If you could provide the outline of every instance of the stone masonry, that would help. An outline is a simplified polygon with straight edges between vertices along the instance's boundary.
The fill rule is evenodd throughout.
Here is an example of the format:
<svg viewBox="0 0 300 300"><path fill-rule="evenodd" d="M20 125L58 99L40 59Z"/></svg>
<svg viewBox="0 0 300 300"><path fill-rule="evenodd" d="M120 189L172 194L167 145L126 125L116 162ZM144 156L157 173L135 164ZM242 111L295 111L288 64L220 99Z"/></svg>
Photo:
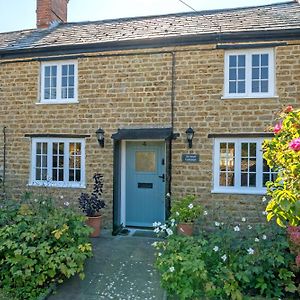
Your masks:
<svg viewBox="0 0 300 300"><path fill-rule="evenodd" d="M34 59L0 60L0 128L7 127L7 154L6 169L8 194L15 198L27 189L30 174L31 148L30 138L25 137L25 134L53 134L57 133L90 135L86 140L86 168L87 190L91 188L93 173L99 172L104 174L104 197L108 205L105 211L105 225L111 228L113 181L113 145L110 136L120 128L130 125L151 126L171 126L172 51L176 57L176 86L174 132L180 133L180 137L173 142L172 165L172 197L176 198L187 193L196 194L200 203L209 208L213 208L221 214L225 210L237 217L245 216L256 222L257 212L261 212L261 196L221 194L212 194L212 139L208 138L208 134L224 133L263 132L274 120L274 113L287 104L299 106L300 92L300 41L293 41L284 46L276 47L275 53L276 67L276 93L278 97L267 99L232 99L222 100L224 79L224 50L216 48L215 44L169 48L123 51L87 54L78 59L78 104L39 104L39 86L40 62ZM48 188L58 201L62 195L76 206L81 189ZM200 164L188 164L180 162L182 153L196 153L200 155ZM192 150L187 148L185 130L190 126L194 128L195 134ZM100 148L96 139L95 132L100 126L105 130L105 148ZM2 147L4 135L0 134L0 165L3 165ZM33 188L37 192L43 192L43 188Z"/></svg>

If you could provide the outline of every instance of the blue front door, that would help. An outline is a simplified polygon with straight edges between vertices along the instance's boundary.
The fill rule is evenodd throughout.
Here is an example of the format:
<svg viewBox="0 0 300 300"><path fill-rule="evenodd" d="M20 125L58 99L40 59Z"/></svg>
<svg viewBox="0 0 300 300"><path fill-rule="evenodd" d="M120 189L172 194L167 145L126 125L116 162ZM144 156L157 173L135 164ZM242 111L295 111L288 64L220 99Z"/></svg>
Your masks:
<svg viewBox="0 0 300 300"><path fill-rule="evenodd" d="M165 144L161 142L144 141L146 142L126 142L126 213L126 226L135 226L152 227L153 222L164 222L165 218Z"/></svg>

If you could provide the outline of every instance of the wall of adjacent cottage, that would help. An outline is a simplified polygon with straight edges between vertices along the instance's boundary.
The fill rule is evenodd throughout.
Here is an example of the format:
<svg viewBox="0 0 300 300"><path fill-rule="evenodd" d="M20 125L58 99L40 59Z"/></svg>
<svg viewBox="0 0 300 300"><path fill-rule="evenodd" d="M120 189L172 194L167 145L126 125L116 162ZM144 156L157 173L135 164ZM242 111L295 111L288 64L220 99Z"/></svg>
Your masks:
<svg viewBox="0 0 300 300"><path fill-rule="evenodd" d="M7 190L15 197L26 191L30 173L31 147L30 140L25 134L41 133L87 134L91 136L86 139L86 177L89 190L92 183L92 177L95 172L104 173L104 196L108 205L105 211L106 225L111 227L112 205L112 182L113 146L110 137L119 127L130 126L171 126L171 98L172 58L170 53L148 54L146 49L144 54L136 54L113 56L106 55L82 58L78 59L79 85L79 104L53 105L37 104L39 96L39 61L0 63L0 110L1 116L0 121L1 131L3 126L7 126ZM208 138L209 133L219 133L262 132L274 119L274 112L286 104L299 105L300 93L300 46L295 44L276 48L276 81L278 98L266 99L247 99L221 100L223 92L224 50L214 50L214 45L176 48L176 89L174 131L182 135L173 143L173 155L172 194L174 199L187 193L196 194L200 203L212 209L222 217L227 210L234 217L246 216L255 222L262 209L260 196L216 194L211 194L212 180L212 149L213 140ZM51 193L59 202L70 201L77 205L77 199L82 189L60 189L48 188L47 192ZM180 162L182 153L196 153L200 155L200 164L189 164ZM192 150L187 149L185 138L185 130L190 126L194 128L195 134ZM105 131L106 139L104 149L99 147L95 137L95 132L101 126ZM44 188L35 188L35 192L44 193ZM0 149L3 144L3 134L0 136ZM0 170L3 163L3 158L0 154ZM59 198L64 195L64 200Z"/></svg>

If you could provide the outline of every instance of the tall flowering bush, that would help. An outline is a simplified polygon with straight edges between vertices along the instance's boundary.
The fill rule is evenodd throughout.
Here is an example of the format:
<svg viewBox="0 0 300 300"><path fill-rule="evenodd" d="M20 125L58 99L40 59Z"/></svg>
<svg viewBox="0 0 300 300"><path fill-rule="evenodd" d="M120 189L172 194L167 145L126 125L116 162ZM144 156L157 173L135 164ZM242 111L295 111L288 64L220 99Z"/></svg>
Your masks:
<svg viewBox="0 0 300 300"><path fill-rule="evenodd" d="M300 110L294 110L292 106L287 106L279 115L279 120L273 129L275 136L270 140L266 140L263 147L264 151L264 157L270 167L278 171L278 175L275 181L267 183L268 193L271 199L266 209L268 216L267 214L268 221L275 217L277 222L280 226L285 226L288 224L292 226L300 226Z"/></svg>

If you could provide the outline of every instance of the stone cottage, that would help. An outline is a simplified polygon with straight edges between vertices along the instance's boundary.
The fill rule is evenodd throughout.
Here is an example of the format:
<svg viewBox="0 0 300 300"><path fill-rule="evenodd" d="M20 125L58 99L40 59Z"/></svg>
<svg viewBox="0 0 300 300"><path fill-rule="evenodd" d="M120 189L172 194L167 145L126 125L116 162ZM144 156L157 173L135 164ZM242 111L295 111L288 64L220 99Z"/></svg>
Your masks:
<svg viewBox="0 0 300 300"><path fill-rule="evenodd" d="M235 218L246 217L254 222L257 218L257 211L261 211L261 196L266 193L265 183L275 176L263 160L261 146L264 139L273 135L265 130L274 120L274 113L287 104L299 107L300 91L300 4L296 1L256 7L217 10L77 23L67 23L67 0L37 0L37 28L0 34L0 148L0 167L7 192L17 198L26 188L41 192L46 188L53 195L76 202L80 193L91 188L94 174L98 171L104 175L104 197L106 201L105 224L116 232L123 226L151 227L154 221L165 221L173 200L185 194L195 194L201 204L218 212L221 216L227 214Z"/></svg>

